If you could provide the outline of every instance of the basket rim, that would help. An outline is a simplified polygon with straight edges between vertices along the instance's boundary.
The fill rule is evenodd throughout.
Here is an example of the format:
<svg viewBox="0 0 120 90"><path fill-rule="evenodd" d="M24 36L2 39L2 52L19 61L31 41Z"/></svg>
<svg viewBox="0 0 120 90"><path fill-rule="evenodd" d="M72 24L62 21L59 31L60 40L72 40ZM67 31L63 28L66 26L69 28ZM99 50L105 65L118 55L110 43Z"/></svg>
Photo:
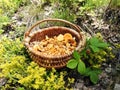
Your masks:
<svg viewBox="0 0 120 90"><path fill-rule="evenodd" d="M57 29L59 28L59 29L65 29L72 32L79 37L79 42L76 48L75 48L75 50L79 51L80 48L82 49L82 46L84 46L85 43L83 35L81 34L81 36L80 35L78 32L71 28L68 28L68 27L63 27L63 26L52 26L52 27L43 28L35 32L29 34L29 36L24 38L24 43L28 50L34 54L42 58L47 58L47 59L58 59L58 58L61 58L62 59L68 57L72 55L73 51L70 52L71 53L65 54L65 55L56 55L56 56L52 56L52 55L46 55L41 53L41 52L38 51L35 51L35 50L34 51L32 47L31 48L29 43L30 43L31 38L34 36L36 33L41 32L45 30L51 30L51 29L55 29L56 27ZM26 38L30 38L28 40L25 40ZM25 32L25 33L27 33ZM81 36L82 36L82 37ZM80 51L81 51L81 50Z"/></svg>

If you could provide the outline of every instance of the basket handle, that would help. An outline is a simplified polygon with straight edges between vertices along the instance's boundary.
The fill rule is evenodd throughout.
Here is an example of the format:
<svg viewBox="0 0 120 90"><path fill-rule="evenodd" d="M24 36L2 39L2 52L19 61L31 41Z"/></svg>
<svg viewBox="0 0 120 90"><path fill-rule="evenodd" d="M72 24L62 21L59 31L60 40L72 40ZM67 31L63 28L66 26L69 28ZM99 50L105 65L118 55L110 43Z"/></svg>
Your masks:
<svg viewBox="0 0 120 90"><path fill-rule="evenodd" d="M72 27L77 30L77 31L80 35L81 38L80 29L77 25L76 25L68 21L61 19L43 19L45 20L41 20L32 25L25 34L24 36L26 37L29 36L29 35L33 28L43 22L54 21L62 22L68 24Z"/></svg>

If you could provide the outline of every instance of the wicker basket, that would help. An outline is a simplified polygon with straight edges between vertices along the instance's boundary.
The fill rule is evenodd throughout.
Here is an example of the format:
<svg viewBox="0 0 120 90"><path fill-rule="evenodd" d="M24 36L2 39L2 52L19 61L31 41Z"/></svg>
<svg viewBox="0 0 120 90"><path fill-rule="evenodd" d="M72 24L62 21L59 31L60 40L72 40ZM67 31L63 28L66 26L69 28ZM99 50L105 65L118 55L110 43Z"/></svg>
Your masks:
<svg viewBox="0 0 120 90"><path fill-rule="evenodd" d="M84 34L81 34L81 32L78 26L75 25L65 20L59 19L46 19L39 21L32 26L27 30L29 31L25 32L24 37L24 44L27 49L27 51L28 51L31 58L37 63L41 66L45 67L46 68L58 68L56 69L64 67L68 61L72 56L73 51L72 51L68 54L64 55L54 56L44 55L38 51L36 51L30 47L30 43L34 41L40 41L44 39L45 39L45 35L49 35L47 36L50 37L56 36L60 34L70 33L73 37L75 37L77 44L76 50L80 52L84 46L85 44L85 39L86 41ZM64 24L62 23L66 24L67 27L59 26L53 25L55 26L51 26L50 23L52 23L55 22L54 24L59 23L57 22ZM47 27L41 28L43 29L37 28L35 31L35 29L37 26L40 27L39 25L41 25L45 22L48 22L44 24L47 24ZM49 25L48 23L49 21ZM69 26L71 27L68 27Z"/></svg>

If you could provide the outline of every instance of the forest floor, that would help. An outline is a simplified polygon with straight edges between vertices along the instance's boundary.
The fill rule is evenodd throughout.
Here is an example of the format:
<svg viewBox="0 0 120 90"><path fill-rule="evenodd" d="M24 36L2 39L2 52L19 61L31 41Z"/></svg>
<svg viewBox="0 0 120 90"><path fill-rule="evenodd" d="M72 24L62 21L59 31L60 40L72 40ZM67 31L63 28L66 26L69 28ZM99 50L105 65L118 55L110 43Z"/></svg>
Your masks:
<svg viewBox="0 0 120 90"><path fill-rule="evenodd" d="M73 84L74 90L114 90L120 90L120 48L115 49L117 48L113 45L118 44L120 44L120 21L111 23L107 22L109 20L106 20L115 16L115 15L119 15L119 20L120 18L120 10L117 11L116 14L112 13L113 14L110 14L110 11L105 12L111 15L105 17L103 10L99 9L98 9L93 12L95 13L86 13L84 17L80 16L81 17L77 18L76 23L77 24L86 32L90 33L89 34L93 35L100 32L103 36L106 41L112 44L113 50L114 55L115 53L115 59L110 62L103 63L102 70L103 68L103 71L101 75L100 74L100 79L98 83L99 84L93 85L90 84L92 83L88 80L83 80L85 79L77 75L77 73L70 72L69 76L70 75L75 76L76 80L74 86ZM12 18L12 22L10 26L9 25L5 26L6 30L6 32L3 33L9 36L9 34L8 33L13 30L12 27L13 26L17 26L21 27L24 26L27 28L25 28L26 30L34 23L39 20L46 18L50 18L51 13L53 13L53 8L48 6L44 7L44 10L36 15L33 16L32 12L30 12L31 8L32 7L26 6L26 7L22 7L16 12ZM19 33L22 34L24 34L24 29L23 31ZM10 36L10 37L14 38L14 35ZM7 30L9 27L9 31L7 31ZM17 33L19 32L14 32ZM1 79L0 82L1 84Z"/></svg>

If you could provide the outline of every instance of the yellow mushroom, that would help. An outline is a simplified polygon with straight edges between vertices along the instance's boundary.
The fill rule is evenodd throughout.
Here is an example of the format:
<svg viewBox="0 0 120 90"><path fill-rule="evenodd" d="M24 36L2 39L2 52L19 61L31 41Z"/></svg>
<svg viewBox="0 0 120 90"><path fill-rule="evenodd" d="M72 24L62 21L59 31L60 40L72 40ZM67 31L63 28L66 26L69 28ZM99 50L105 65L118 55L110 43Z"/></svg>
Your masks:
<svg viewBox="0 0 120 90"><path fill-rule="evenodd" d="M66 33L65 35L64 33L64 38L66 42L70 39L72 39L72 35L70 33Z"/></svg>

